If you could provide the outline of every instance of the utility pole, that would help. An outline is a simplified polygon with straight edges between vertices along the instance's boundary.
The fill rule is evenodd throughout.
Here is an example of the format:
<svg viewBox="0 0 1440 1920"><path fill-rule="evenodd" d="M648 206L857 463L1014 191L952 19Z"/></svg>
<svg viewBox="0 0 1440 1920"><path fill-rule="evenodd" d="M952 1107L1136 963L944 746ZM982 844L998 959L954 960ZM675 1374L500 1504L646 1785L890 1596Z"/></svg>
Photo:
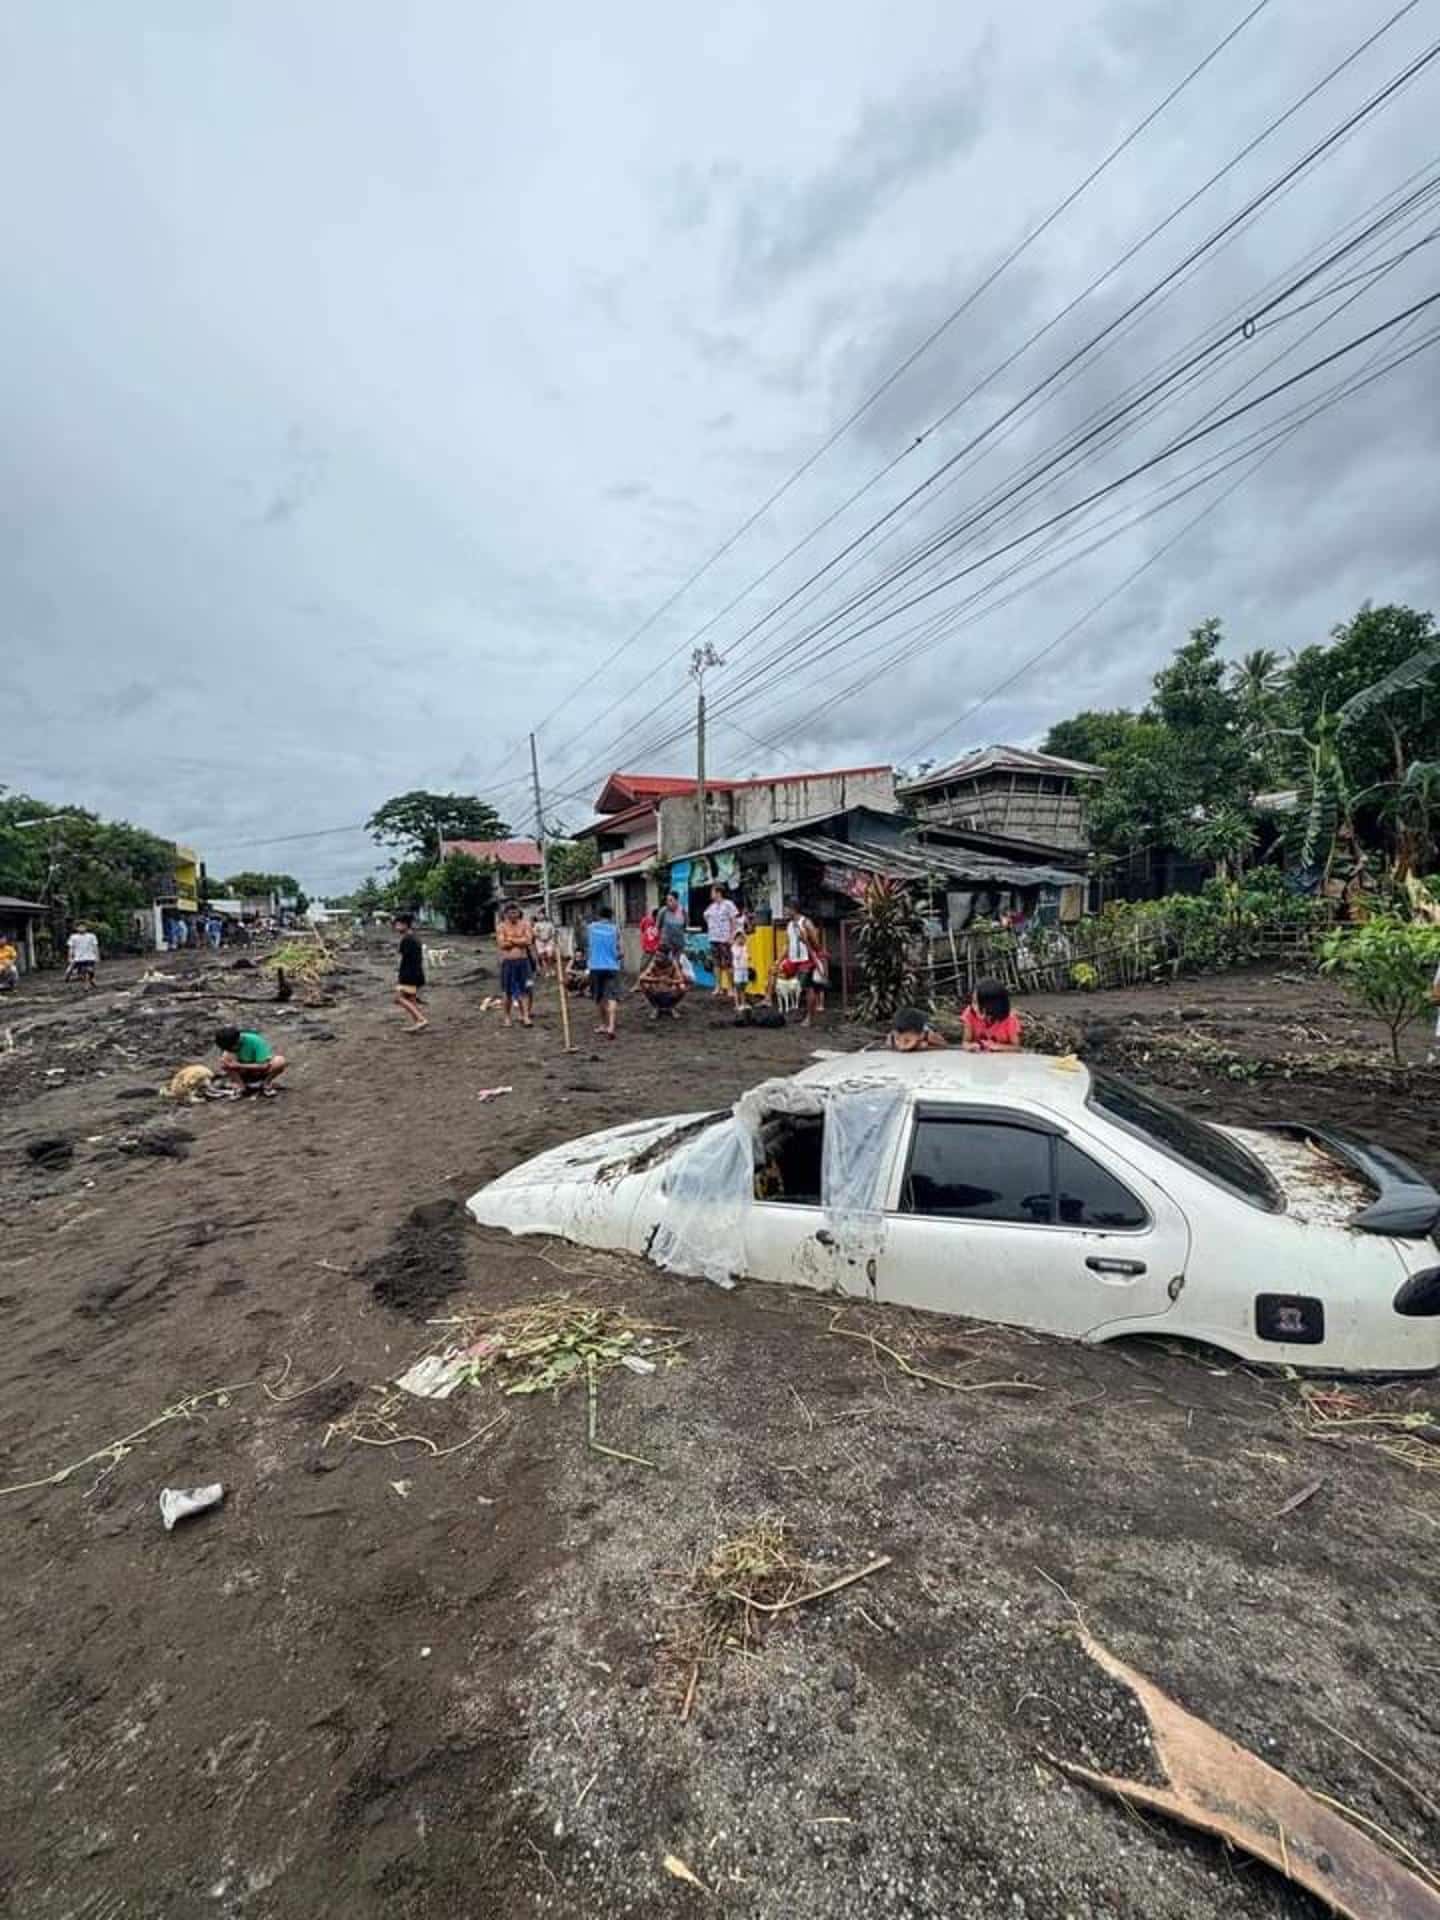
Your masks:
<svg viewBox="0 0 1440 1920"><path fill-rule="evenodd" d="M553 924L548 855L548 846L543 813L536 736L533 731L529 736L538 843L542 861L542 889L545 917Z"/></svg>
<svg viewBox="0 0 1440 1920"><path fill-rule="evenodd" d="M698 846L703 847L708 841L706 764L706 704L704 688L704 674L712 668L723 666L725 660L708 641L704 647L696 647L692 654L690 673L697 683L697 783Z"/></svg>

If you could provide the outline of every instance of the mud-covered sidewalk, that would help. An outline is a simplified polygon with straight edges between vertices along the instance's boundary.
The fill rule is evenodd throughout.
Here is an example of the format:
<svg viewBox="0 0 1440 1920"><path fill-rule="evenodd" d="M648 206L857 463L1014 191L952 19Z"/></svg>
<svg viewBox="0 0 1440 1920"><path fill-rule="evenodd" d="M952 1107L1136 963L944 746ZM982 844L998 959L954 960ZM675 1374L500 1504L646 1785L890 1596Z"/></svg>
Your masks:
<svg viewBox="0 0 1440 1920"><path fill-rule="evenodd" d="M1269 1870L1065 1781L1056 1758L1142 1775L1151 1763L1134 1702L1080 1653L1074 1619L1216 1726L1440 1867L1429 1797L1440 1765L1433 1599L1440 1535L1436 1384L1354 1388L1339 1402L1215 1358L1142 1344L1099 1350L748 1286L729 1294L627 1262L479 1232L458 1204L485 1179L561 1138L642 1115L712 1106L859 1033L740 1032L693 1005L679 1028L650 1028L627 1006L620 1043L562 1054L553 1002L535 1033L506 1033L481 1010L480 955L455 942L425 1035L408 1035L387 1003L388 954L353 950L322 992L276 1009L262 976L162 960L173 987L113 967L90 1001L46 981L3 1007L16 1047L0 1063L0 1485L49 1481L0 1498L7 1629L0 1657L0 1909L28 1920L653 1915L711 1910L748 1916L1316 1916L1321 1908ZM1035 1009L1082 1031L1088 1049L1220 1119L1309 1115L1345 1121L1440 1171L1440 1075L1392 1076L1375 1062L1380 1035L1315 981L1237 977ZM498 1372L442 1401L406 1399L391 1383L417 1357L504 1308L559 1295L650 1327L654 1372L616 1367L551 1391L506 1396ZM820 1584L885 1558L889 1564L820 1602L748 1621L729 1648L696 1637L696 1564L764 1520ZM283 1098L171 1108L154 1090L223 1017L257 1023L294 1061ZM161 1487L224 1483L222 1507L164 1532Z"/></svg>

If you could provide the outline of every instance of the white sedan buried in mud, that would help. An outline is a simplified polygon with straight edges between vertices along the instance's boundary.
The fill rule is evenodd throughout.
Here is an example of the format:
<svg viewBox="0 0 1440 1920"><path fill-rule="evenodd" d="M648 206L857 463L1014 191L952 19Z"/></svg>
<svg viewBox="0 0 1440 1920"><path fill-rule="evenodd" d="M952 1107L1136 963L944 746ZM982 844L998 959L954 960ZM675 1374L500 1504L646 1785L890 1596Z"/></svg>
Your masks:
<svg viewBox="0 0 1440 1920"><path fill-rule="evenodd" d="M1101 1341L1145 1331L1210 1343L1251 1360L1329 1371L1415 1372L1440 1367L1440 1195L1418 1172L1385 1151L1328 1131L1291 1125L1255 1131L1209 1125L1080 1062L1033 1055L932 1053L846 1055L754 1089L729 1114L679 1116L589 1135L525 1163L480 1190L468 1204L479 1223L645 1255L672 1270L722 1282L741 1275Z"/></svg>

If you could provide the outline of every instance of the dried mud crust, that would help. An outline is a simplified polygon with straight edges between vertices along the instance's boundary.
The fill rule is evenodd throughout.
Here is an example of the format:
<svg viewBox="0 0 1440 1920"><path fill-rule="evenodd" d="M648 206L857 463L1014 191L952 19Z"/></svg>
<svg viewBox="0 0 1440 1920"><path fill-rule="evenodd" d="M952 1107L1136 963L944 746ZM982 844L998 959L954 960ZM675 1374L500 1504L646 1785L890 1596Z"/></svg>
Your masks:
<svg viewBox="0 0 1440 1920"><path fill-rule="evenodd" d="M717 1912L750 1920L1317 1920L1318 1909L1272 1874L1062 1779L1045 1755L1152 1778L1134 1702L1074 1645L1073 1615L1193 1713L1435 1858L1425 1810L1316 1718L1347 1731L1422 1789L1440 1770L1430 1591L1440 1514L1439 1477L1296 1422L1293 1386L1149 1345L1098 1351L994 1329L852 1308L845 1319L944 1377L1033 1381L1034 1395L954 1394L909 1380L868 1343L830 1336L831 1301L753 1285L725 1293L633 1263L471 1227L461 1203L486 1178L586 1130L712 1107L861 1034L652 1026L623 1012L616 1046L566 1057L544 987L533 1035L479 1014L480 991L436 978L429 1035L411 1040L390 1003L391 945L360 955L326 1030L264 1017L292 1060L287 1098L172 1108L119 1099L179 1062L86 1051L111 1030L104 1005L35 993L59 1012L0 1073L11 1143L0 1183L0 1486L51 1474L205 1389L231 1388L55 1486L0 1500L8 1630L0 1640L0 1909L28 1920L126 1920L207 1912L222 1920L588 1920ZM392 1401L394 1376L447 1333L423 1321L565 1293L677 1330L672 1364L599 1382L598 1437L649 1468L591 1451L584 1386L507 1401L492 1382L443 1403ZM782 1514L806 1561L832 1578L888 1554L887 1569L762 1628L748 1651L705 1667L682 1721L687 1674L669 1657L676 1597L699 1552L761 1510ZM1143 1040L1196 1029L1271 1055L1286 1028L1337 1033L1344 1006L1326 987L1250 978L1056 1006ZM1327 1067L1321 1098L1433 1173L1440 1167L1434 1103ZM1216 1118L1286 1117L1311 1082L1270 1074L1231 1083L1210 1068L1171 1094ZM188 1159L116 1153L116 1139L159 1117L184 1121ZM219 1479L225 1505L164 1533L156 1494ZM20 1143L48 1135L74 1143L71 1163L32 1167ZM1395 1410L1440 1410L1433 1383L1383 1389ZM666 1852L686 1860L709 1896L666 1875ZM1292 1496L1320 1477L1323 1490L1281 1518Z"/></svg>

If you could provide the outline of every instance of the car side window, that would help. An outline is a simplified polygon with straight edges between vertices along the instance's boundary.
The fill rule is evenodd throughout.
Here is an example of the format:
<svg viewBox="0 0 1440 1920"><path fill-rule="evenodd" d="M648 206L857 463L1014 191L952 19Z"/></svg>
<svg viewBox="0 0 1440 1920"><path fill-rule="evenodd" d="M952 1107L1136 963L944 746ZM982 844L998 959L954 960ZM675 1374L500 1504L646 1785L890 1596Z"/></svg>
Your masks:
<svg viewBox="0 0 1440 1920"><path fill-rule="evenodd" d="M1130 1230L1142 1228L1149 1223L1145 1207L1124 1185L1066 1139L1056 1141L1056 1219L1060 1225L1103 1230Z"/></svg>
<svg viewBox="0 0 1440 1920"><path fill-rule="evenodd" d="M824 1127L822 1115L767 1112L761 1120L759 1149L754 1179L754 1197L760 1202L814 1206L820 1205Z"/></svg>
<svg viewBox="0 0 1440 1920"><path fill-rule="evenodd" d="M917 1120L901 1204L903 1212L931 1217L998 1221L1027 1224L1048 1224L1052 1217L1051 1135L1025 1126L964 1118L951 1119L921 1115Z"/></svg>

